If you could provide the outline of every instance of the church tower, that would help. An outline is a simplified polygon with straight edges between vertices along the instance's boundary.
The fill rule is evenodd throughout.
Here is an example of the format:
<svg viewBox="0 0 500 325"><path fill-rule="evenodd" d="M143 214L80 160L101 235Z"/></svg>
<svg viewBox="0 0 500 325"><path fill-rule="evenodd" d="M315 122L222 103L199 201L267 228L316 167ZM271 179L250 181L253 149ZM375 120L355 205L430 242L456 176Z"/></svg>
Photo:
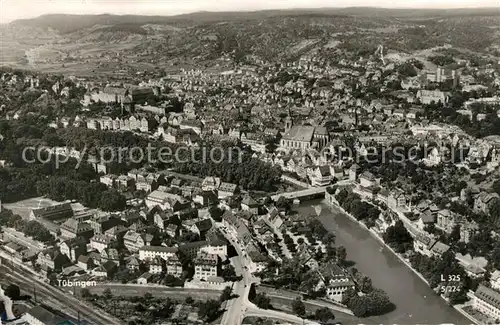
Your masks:
<svg viewBox="0 0 500 325"><path fill-rule="evenodd" d="M285 132L289 131L292 127L293 126L293 122L290 116L287 116L286 120L285 118Z"/></svg>

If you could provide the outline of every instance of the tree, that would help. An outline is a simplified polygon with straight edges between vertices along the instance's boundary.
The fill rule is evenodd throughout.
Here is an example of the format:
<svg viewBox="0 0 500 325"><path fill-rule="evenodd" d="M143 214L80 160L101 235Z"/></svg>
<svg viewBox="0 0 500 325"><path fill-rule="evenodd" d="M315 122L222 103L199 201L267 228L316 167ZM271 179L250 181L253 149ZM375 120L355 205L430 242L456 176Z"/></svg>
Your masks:
<svg viewBox="0 0 500 325"><path fill-rule="evenodd" d="M271 307L270 298L264 293L258 293L253 300L253 301L259 308L266 309L270 309Z"/></svg>
<svg viewBox="0 0 500 325"><path fill-rule="evenodd" d="M342 265L345 263L347 256L346 248L343 246L338 246L336 250L336 254L337 262L338 264Z"/></svg>
<svg viewBox="0 0 500 325"><path fill-rule="evenodd" d="M11 284L4 290L4 294L13 300L19 300L20 296L20 288L16 285Z"/></svg>
<svg viewBox="0 0 500 325"><path fill-rule="evenodd" d="M320 308L315 311L315 319L318 320L323 323L326 323L330 321L335 319L335 317L331 310L330 309L326 307L321 307L323 308Z"/></svg>
<svg viewBox="0 0 500 325"><path fill-rule="evenodd" d="M450 242L455 244L459 242L461 237L460 232L460 225L455 225L452 230L448 238Z"/></svg>
<svg viewBox="0 0 500 325"><path fill-rule="evenodd" d="M212 299L200 304L199 307L198 313L200 317L201 317L208 322L210 322L214 320L218 317L221 304L219 301Z"/></svg>
<svg viewBox="0 0 500 325"><path fill-rule="evenodd" d="M290 210L291 206L291 201L288 199L282 196L280 196L275 205L276 205L277 208L287 210L287 211Z"/></svg>
<svg viewBox="0 0 500 325"><path fill-rule="evenodd" d="M231 287L227 286L228 287L225 287L220 296L219 301L222 302L226 301L231 299L232 295L232 291Z"/></svg>
<svg viewBox="0 0 500 325"><path fill-rule="evenodd" d="M113 296L113 295L110 289L108 288L106 288L103 292L103 297L107 300L111 299Z"/></svg>
<svg viewBox="0 0 500 325"><path fill-rule="evenodd" d="M300 317L304 317L306 313L305 305L304 304L300 297L297 297L292 303L292 311Z"/></svg>
<svg viewBox="0 0 500 325"><path fill-rule="evenodd" d="M491 261L493 265L496 269L500 269L500 246L497 246L492 252L491 256Z"/></svg>
<svg viewBox="0 0 500 325"><path fill-rule="evenodd" d="M194 303L194 300L191 296L187 296L185 300L186 304L190 304Z"/></svg>
<svg viewBox="0 0 500 325"><path fill-rule="evenodd" d="M82 291L81 289L80 294L83 299L87 299L91 297L92 295L89 289L87 288L82 288Z"/></svg>
<svg viewBox="0 0 500 325"><path fill-rule="evenodd" d="M410 234L404 226L402 221L398 220L394 226L390 226L386 231L383 237L384 241L392 247L399 253L403 253L412 246L413 240Z"/></svg>
<svg viewBox="0 0 500 325"><path fill-rule="evenodd" d="M372 291L373 290L372 281L370 277L364 276L360 283L360 290L364 293L368 293Z"/></svg>

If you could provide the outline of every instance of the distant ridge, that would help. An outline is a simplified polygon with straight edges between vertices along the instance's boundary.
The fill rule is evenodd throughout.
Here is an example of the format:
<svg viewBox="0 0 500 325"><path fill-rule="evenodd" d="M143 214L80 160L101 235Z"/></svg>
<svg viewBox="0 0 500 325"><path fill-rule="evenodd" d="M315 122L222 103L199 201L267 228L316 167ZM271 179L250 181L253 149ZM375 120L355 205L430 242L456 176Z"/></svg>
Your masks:
<svg viewBox="0 0 500 325"><path fill-rule="evenodd" d="M171 16L121 15L104 14L94 15L50 14L28 19L15 20L9 25L21 25L45 29L50 28L58 31L63 34L98 25L125 25L168 24L191 26L209 22L223 21L263 19L279 16L322 15L322 17L347 15L348 16L361 16L413 18L461 16L500 16L500 10L496 8L473 8L451 9L395 9L372 7L348 7L346 8L332 8L265 10L257 11L209 12L205 11Z"/></svg>

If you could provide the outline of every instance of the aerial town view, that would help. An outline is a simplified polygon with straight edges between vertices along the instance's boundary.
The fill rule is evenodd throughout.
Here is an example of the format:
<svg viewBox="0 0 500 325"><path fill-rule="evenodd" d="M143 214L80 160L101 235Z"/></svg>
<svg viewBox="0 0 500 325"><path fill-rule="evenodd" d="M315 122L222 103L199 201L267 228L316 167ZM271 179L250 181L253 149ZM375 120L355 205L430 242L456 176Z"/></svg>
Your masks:
<svg viewBox="0 0 500 325"><path fill-rule="evenodd" d="M477 3L465 0L448 9L444 1L408 4L403 1L341 2L289 0L264 2L125 0L3 0L0 9L0 324L51 325L267 325L442 324L481 325L500 324L500 8L497 1Z"/></svg>

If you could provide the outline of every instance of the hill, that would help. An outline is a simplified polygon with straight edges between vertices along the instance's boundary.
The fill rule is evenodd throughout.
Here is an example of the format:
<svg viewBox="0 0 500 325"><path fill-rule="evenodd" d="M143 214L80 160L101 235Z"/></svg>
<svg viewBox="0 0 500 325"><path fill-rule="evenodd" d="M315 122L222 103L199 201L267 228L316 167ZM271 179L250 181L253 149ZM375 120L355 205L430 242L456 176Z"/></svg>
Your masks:
<svg viewBox="0 0 500 325"><path fill-rule="evenodd" d="M499 50L495 45L500 43L499 11L488 9L418 10L352 7L354 8L330 8L256 11L252 12L199 12L174 16L105 15L46 15L31 19L17 20L0 29L4 44L8 44L8 59L0 58L3 63L23 65L29 63L33 69L51 70L55 65L58 71L74 67L77 74L79 70L98 71L104 67L109 71L113 71L119 66L122 71L173 66L178 64L213 65L222 62L251 62L258 60L282 62L295 59L306 53L321 53L327 59L333 59L335 51L347 51L358 56L371 55L381 43L388 52L407 54L417 51L444 46L497 55ZM334 50L327 44L336 44Z"/></svg>

